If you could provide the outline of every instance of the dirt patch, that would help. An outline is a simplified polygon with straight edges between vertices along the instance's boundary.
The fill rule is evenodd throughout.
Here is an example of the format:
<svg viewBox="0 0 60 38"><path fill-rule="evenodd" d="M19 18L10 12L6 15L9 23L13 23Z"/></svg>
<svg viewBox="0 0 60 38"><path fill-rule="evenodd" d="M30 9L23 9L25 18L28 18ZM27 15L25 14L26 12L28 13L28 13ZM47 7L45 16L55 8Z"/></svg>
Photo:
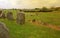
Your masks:
<svg viewBox="0 0 60 38"><path fill-rule="evenodd" d="M32 22L32 20L30 20L31 23L37 26L42 26L46 27L57 30L60 30L60 26L55 25L46 23L39 21L36 20L35 22Z"/></svg>
<svg viewBox="0 0 60 38"><path fill-rule="evenodd" d="M56 25L49 24L48 27L49 27L56 30L60 30L60 27Z"/></svg>

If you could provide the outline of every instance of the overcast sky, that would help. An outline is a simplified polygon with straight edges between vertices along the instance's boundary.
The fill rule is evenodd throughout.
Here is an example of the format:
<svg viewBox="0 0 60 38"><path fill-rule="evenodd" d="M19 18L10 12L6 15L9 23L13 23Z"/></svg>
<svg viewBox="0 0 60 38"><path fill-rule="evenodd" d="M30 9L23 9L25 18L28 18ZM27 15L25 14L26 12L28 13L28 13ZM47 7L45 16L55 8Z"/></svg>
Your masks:
<svg viewBox="0 0 60 38"><path fill-rule="evenodd" d="M48 7L55 6L60 6L60 0L0 0L0 8L35 8L46 7L44 6Z"/></svg>

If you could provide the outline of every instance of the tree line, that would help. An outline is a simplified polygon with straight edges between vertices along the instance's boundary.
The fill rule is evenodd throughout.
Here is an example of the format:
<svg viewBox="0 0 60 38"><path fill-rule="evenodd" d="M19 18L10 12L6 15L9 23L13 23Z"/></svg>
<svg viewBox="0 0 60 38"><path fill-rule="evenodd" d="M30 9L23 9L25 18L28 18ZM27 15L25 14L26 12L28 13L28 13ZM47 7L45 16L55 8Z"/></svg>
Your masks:
<svg viewBox="0 0 60 38"><path fill-rule="evenodd" d="M38 8L32 9L20 9L23 10L25 12L51 12L56 11L60 11L60 7L52 7L50 8L44 7L40 8Z"/></svg>

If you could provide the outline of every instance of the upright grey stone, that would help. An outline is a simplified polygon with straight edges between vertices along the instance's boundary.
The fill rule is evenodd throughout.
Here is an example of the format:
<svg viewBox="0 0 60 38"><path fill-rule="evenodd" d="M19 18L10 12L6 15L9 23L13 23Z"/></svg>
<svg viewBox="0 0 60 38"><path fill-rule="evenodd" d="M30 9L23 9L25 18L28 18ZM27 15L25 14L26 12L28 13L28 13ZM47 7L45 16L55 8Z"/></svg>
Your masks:
<svg viewBox="0 0 60 38"><path fill-rule="evenodd" d="M0 19L2 15L2 11L0 11Z"/></svg>
<svg viewBox="0 0 60 38"><path fill-rule="evenodd" d="M7 15L7 19L9 20L13 20L14 18L13 17L13 13L12 12L8 12Z"/></svg>
<svg viewBox="0 0 60 38"><path fill-rule="evenodd" d="M1 9L0 11L0 15L2 13Z"/></svg>
<svg viewBox="0 0 60 38"><path fill-rule="evenodd" d="M4 23L0 22L0 38L9 38L9 33L8 29L5 25Z"/></svg>
<svg viewBox="0 0 60 38"><path fill-rule="evenodd" d="M6 18L5 13L2 13L1 19L2 18Z"/></svg>
<svg viewBox="0 0 60 38"><path fill-rule="evenodd" d="M25 22L25 14L23 13L19 13L18 12L17 17L16 19L18 24L24 24Z"/></svg>

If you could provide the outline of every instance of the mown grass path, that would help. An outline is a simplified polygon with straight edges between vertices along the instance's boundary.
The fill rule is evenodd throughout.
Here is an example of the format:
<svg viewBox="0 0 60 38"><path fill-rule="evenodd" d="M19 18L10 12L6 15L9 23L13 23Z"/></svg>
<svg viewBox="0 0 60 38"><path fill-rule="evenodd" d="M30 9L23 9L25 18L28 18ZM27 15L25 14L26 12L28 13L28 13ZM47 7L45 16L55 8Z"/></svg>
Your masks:
<svg viewBox="0 0 60 38"><path fill-rule="evenodd" d="M32 22L32 20L30 20L31 23L39 27L40 26L46 27L57 30L60 30L60 26L51 24L46 23L45 25L42 21L42 23L39 21Z"/></svg>

